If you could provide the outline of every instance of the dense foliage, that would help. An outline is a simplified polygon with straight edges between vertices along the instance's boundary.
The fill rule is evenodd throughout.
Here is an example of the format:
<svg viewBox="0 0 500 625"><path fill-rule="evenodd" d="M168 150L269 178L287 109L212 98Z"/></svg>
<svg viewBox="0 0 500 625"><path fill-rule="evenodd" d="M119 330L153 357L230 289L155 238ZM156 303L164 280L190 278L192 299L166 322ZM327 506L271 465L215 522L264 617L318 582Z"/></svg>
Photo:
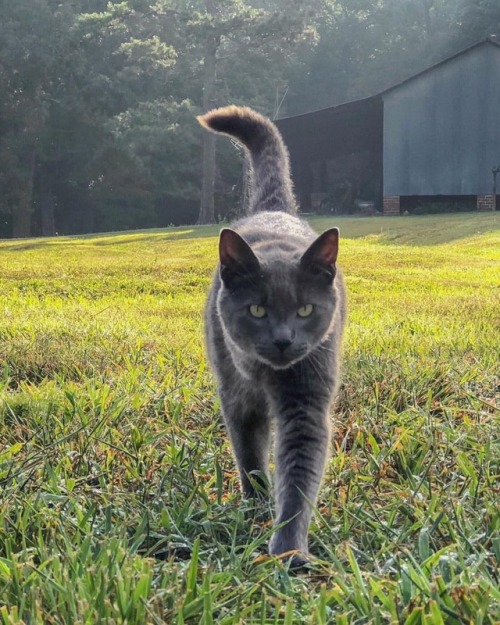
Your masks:
<svg viewBox="0 0 500 625"><path fill-rule="evenodd" d="M246 103L271 116L297 113L378 92L392 83L500 29L500 3L490 0L315 0L139 0L108 2L101 0L75 0L69 4L55 0L18 0L0 5L0 236L101 231L194 222L211 222L237 207L237 191L241 176L240 160L230 142L221 142L215 168L215 139L203 134L194 121L195 114L221 103Z"/></svg>

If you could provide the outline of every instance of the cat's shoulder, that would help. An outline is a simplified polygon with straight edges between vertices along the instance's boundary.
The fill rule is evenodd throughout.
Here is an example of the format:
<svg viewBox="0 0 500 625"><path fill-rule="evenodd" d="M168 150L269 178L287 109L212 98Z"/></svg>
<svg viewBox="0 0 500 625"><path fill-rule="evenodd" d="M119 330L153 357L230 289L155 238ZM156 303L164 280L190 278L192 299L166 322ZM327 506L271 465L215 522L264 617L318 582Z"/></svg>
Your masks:
<svg viewBox="0 0 500 625"><path fill-rule="evenodd" d="M306 221L296 216L285 212L277 211L266 211L253 214L238 221L230 226L244 237L248 237L254 240L261 238L265 239L271 236L283 236L306 241L312 240L316 235L315 231L311 227Z"/></svg>

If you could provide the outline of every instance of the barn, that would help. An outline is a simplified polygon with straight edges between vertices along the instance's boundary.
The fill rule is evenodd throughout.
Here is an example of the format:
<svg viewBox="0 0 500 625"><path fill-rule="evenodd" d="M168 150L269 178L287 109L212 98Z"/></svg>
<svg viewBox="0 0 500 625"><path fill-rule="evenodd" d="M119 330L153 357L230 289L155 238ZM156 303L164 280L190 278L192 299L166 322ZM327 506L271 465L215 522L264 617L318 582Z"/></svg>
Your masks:
<svg viewBox="0 0 500 625"><path fill-rule="evenodd" d="M468 201L479 210L496 210L496 171L500 168L500 44L493 38L488 38L371 97L313 112L282 119L276 122L289 148L296 190L303 211L336 212L344 206L377 209L387 215L395 215L423 201Z"/></svg>

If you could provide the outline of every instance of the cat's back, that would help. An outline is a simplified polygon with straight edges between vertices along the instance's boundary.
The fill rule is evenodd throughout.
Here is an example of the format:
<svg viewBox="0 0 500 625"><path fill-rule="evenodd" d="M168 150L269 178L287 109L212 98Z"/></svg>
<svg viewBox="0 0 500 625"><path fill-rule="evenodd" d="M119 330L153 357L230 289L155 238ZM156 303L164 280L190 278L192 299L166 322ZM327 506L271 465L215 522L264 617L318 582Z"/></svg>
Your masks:
<svg viewBox="0 0 500 625"><path fill-rule="evenodd" d="M296 246L298 251L304 251L317 235L307 222L289 213L273 211L266 211L251 215L232 224L231 227L243 237L250 244L259 247L259 243L266 243L273 242L276 247L284 246L287 249Z"/></svg>

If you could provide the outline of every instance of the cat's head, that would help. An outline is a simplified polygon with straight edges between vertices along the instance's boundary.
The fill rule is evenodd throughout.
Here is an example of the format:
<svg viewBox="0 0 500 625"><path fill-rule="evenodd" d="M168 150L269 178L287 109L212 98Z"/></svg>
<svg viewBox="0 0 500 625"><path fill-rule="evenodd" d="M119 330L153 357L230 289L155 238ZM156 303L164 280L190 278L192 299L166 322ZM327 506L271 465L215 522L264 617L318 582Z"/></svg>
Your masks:
<svg viewBox="0 0 500 625"><path fill-rule="evenodd" d="M284 369L303 358L323 340L330 330L338 302L338 295L334 285L338 248L339 232L337 228L332 228L321 235L302 253L294 251L293 245L287 250L260 247L257 254L241 236L231 229L222 230L219 243L220 275L223 285L219 293L218 308L225 332L231 343L246 354L276 369Z"/></svg>

